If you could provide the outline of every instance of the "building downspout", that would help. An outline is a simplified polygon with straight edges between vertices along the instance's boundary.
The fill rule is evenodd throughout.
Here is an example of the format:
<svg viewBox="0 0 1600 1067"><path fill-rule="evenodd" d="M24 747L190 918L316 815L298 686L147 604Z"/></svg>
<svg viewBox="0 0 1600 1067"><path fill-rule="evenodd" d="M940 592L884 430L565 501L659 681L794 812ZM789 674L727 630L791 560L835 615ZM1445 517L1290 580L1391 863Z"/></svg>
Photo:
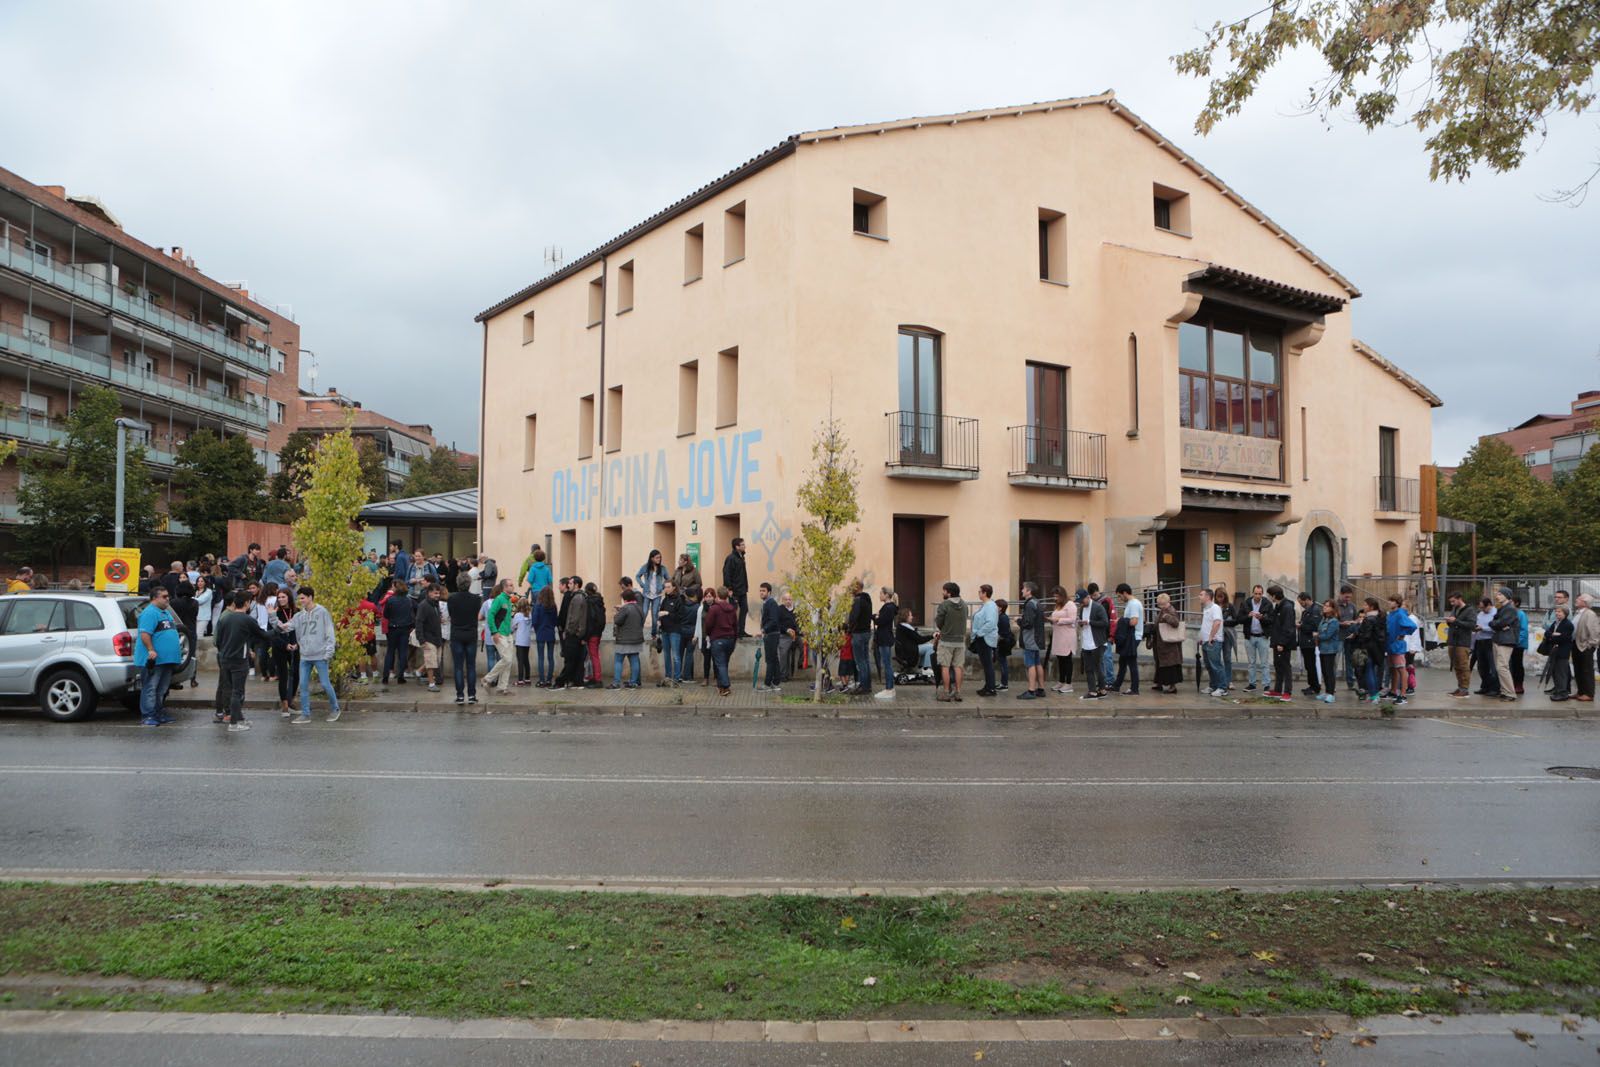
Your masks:
<svg viewBox="0 0 1600 1067"><path fill-rule="evenodd" d="M480 425L478 441L479 468L478 483L479 501L477 528L477 555L483 555L485 550L485 512L488 505L484 484L486 461L485 447L486 435L487 350L487 334L488 320L483 320L482 325L482 348L480 382Z"/></svg>
<svg viewBox="0 0 1600 1067"><path fill-rule="evenodd" d="M606 416L608 405L606 389L606 356L609 271L606 254L602 254L600 260L602 270L601 285L602 300L600 326L599 381L596 398L598 437L602 455L598 462L599 494L599 504L596 517L596 565L594 570L597 588L604 588L603 562L606 501L606 465Z"/></svg>

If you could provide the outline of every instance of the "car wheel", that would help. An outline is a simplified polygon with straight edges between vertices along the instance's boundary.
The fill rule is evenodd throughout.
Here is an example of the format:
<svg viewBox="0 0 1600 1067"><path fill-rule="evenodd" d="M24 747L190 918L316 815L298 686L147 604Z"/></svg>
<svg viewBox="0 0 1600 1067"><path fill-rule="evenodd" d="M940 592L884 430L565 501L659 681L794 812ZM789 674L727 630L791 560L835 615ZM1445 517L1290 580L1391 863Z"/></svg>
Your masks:
<svg viewBox="0 0 1600 1067"><path fill-rule="evenodd" d="M62 722L80 720L93 714L98 700L98 694L80 671L70 668L60 668L48 674L40 685L38 694L41 710L51 719Z"/></svg>

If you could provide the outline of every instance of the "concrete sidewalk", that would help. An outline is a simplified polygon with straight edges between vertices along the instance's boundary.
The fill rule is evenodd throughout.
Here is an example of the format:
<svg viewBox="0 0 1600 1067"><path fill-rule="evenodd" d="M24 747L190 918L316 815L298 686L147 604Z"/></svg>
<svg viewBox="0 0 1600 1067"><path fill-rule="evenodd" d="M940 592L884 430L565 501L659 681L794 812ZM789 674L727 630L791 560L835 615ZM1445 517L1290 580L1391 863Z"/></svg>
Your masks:
<svg viewBox="0 0 1600 1067"><path fill-rule="evenodd" d="M1318 1042L1378 1040L1393 1037L1453 1037L1526 1034L1528 1040L1551 1039L1593 1030L1593 1020L1531 1013L1514 1014L1382 1016L1358 1020L1344 1015L1206 1016L1199 1013L1177 1018L852 1020L631 1021L557 1018L496 1018L457 1020L420 1017L280 1013L17 1010L0 1010L0 1035L22 1033L160 1035L184 1034L515 1041L546 1040L811 1044L883 1044L963 1042L984 1046L1007 1043L1232 1041L1262 1038L1297 1038Z"/></svg>
<svg viewBox="0 0 1600 1067"><path fill-rule="evenodd" d="M502 693L479 689L479 704L457 706L447 670L438 693L415 681L400 684L357 683L343 704L352 710L401 712L446 711L724 717L879 718L1182 718L1205 719L1289 718L1308 719L1377 719L1386 717L1380 706L1362 702L1341 689L1331 705L1299 695L1286 703L1237 690L1221 699L1195 692L1192 681L1172 696L1147 688L1138 695L1114 695L1097 699L1081 699L1081 688L1068 696L1051 692L1039 700L1018 700L1018 687L989 698L974 696L976 687L964 686L961 703L938 702L933 685L897 686L894 699L832 696L813 704L808 679L786 682L781 693L758 692L749 676L736 680L730 697L719 697L715 688L694 681L672 689L649 684L631 690L592 689L551 691L528 685ZM1392 712L1399 717L1596 719L1596 704L1571 701L1556 703L1532 690L1514 703L1486 697L1451 698L1443 687L1450 684L1446 675L1429 671L1418 682L1438 684L1439 690L1422 690ZM168 704L180 708L211 708L216 685L216 672L203 668L197 675L198 687L172 691ZM278 706L277 685L252 678L247 685L246 707L258 713ZM326 706L326 698L314 683L311 698L315 710Z"/></svg>

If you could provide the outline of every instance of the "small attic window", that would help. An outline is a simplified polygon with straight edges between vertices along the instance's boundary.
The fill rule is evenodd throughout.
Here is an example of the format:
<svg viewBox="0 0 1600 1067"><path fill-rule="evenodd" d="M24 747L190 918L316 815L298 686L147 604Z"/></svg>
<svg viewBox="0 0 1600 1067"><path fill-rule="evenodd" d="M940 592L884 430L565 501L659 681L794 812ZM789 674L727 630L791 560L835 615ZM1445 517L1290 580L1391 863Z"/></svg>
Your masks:
<svg viewBox="0 0 1600 1067"><path fill-rule="evenodd" d="M1185 192L1158 184L1153 184L1153 195L1154 224L1155 228L1187 236L1191 235L1189 205L1189 195Z"/></svg>

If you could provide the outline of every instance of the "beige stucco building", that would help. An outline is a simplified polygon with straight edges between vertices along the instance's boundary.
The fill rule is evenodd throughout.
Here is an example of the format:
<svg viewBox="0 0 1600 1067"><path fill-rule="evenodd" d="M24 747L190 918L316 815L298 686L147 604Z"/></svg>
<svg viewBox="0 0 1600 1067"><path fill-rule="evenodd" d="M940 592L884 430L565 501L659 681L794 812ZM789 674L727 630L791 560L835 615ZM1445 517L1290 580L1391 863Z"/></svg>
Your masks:
<svg viewBox="0 0 1600 1067"><path fill-rule="evenodd" d="M891 584L915 607L933 603L945 579L1013 594L1022 582L1245 585L1267 577L1326 593L1340 573L1392 573L1408 568L1418 527L1416 477L1430 457L1432 393L1352 335L1353 283L1109 95L799 134L483 313L482 543L501 560L520 559L532 541L551 544L555 570L613 582L659 546L669 557L693 544L709 577L740 534L749 540L750 582L782 582L799 519L793 502L818 424L832 409L860 462L859 570L869 583Z"/></svg>

